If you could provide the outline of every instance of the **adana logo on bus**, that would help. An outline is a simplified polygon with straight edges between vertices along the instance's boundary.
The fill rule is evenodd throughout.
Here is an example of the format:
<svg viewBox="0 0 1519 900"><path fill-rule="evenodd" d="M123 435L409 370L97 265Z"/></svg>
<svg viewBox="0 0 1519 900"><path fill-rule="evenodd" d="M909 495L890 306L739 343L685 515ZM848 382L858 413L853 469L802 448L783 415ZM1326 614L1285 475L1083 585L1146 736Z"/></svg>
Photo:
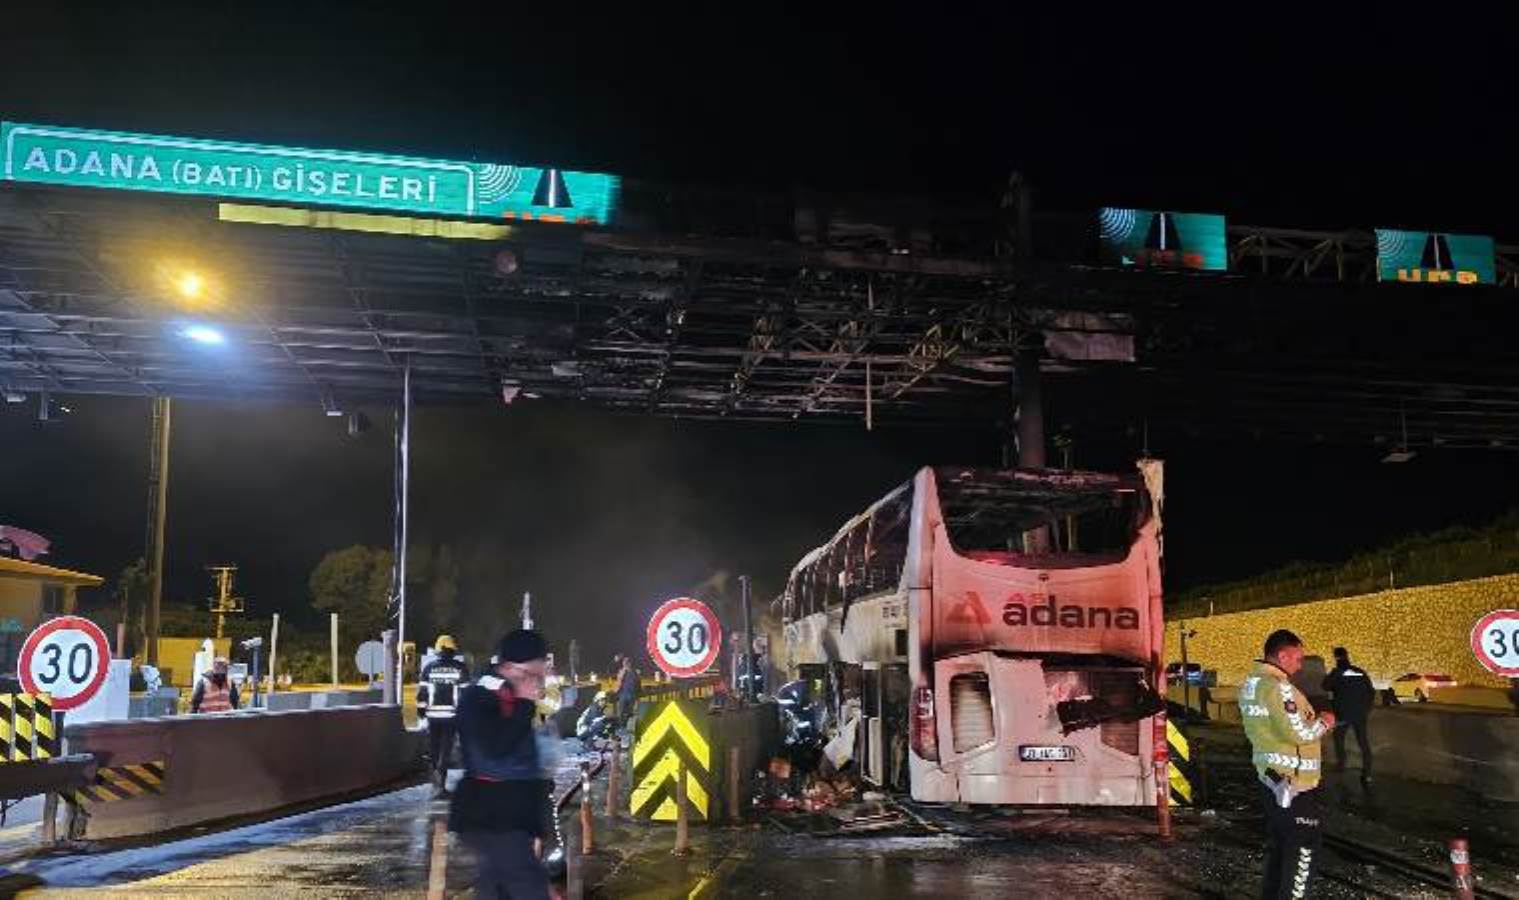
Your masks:
<svg viewBox="0 0 1519 900"><path fill-rule="evenodd" d="M1034 594L1026 599L1020 594L1008 599L1003 609L1004 625L1073 628L1116 628L1122 630L1139 630L1139 615L1135 609L1124 607L1086 606L1070 604L1059 604L1055 595Z"/></svg>

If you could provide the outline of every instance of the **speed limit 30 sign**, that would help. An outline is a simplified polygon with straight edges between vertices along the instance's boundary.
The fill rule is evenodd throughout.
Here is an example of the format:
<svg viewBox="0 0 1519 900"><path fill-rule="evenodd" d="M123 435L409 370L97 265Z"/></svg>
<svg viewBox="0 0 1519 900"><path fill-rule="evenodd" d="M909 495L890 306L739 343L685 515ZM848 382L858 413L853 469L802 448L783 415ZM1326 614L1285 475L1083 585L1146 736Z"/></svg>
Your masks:
<svg viewBox="0 0 1519 900"><path fill-rule="evenodd" d="M1478 621L1471 632L1471 646L1479 662L1492 673L1506 677L1519 677L1519 610L1505 609L1491 612Z"/></svg>
<svg viewBox="0 0 1519 900"><path fill-rule="evenodd" d="M23 690L31 694L46 693L51 695L54 710L65 711L83 705L99 691L107 676L110 653L106 635L94 622L78 616L63 616L45 622L29 634L22 646L18 662L18 674Z"/></svg>
<svg viewBox="0 0 1519 900"><path fill-rule="evenodd" d="M685 597L668 600L657 609L650 621L647 632L647 648L650 656L661 670L672 677L689 677L703 673L715 662L721 647L721 629L716 615L709 607L697 600Z"/></svg>

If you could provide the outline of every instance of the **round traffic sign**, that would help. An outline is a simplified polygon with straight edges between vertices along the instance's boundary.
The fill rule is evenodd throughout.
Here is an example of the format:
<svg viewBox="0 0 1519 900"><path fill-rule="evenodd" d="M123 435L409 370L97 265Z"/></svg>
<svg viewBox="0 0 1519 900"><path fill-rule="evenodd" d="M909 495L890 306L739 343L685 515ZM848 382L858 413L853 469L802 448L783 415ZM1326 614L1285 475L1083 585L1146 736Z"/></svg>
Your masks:
<svg viewBox="0 0 1519 900"><path fill-rule="evenodd" d="M51 694L54 710L64 711L78 707L89 701L100 689L106 678L111 657L106 635L93 621L77 616L63 616L45 622L29 634L22 646L18 662L18 674L23 690L29 693Z"/></svg>
<svg viewBox="0 0 1519 900"><path fill-rule="evenodd" d="M721 629L716 615L709 607L695 599L682 597L666 601L655 612L649 623L647 631L647 648L650 656L662 671L673 677L691 677L705 672L716 660L721 646Z"/></svg>
<svg viewBox="0 0 1519 900"><path fill-rule="evenodd" d="M383 646L380 642L371 640L361 643L355 653L355 664L360 673L370 677L380 674L384 669L385 663Z"/></svg>
<svg viewBox="0 0 1519 900"><path fill-rule="evenodd" d="M1519 677L1519 610L1504 609L1491 612L1478 621L1471 631L1471 646L1479 662L1492 673L1506 677Z"/></svg>

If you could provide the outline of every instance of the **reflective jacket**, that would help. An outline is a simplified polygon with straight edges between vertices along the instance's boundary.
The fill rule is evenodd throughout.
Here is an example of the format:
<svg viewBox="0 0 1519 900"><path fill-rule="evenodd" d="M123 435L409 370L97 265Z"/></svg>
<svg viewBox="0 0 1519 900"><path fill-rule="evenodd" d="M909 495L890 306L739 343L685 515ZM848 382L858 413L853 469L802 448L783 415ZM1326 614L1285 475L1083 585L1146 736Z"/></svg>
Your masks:
<svg viewBox="0 0 1519 900"><path fill-rule="evenodd" d="M468 681L468 668L457 656L449 654L438 657L427 664L422 671L418 687L417 704L429 719L454 718L459 694Z"/></svg>
<svg viewBox="0 0 1519 900"><path fill-rule="evenodd" d="M1329 730L1319 718L1305 695L1292 684L1287 674L1279 666L1259 660L1255 668L1239 689L1238 702L1246 735L1252 745L1252 759L1259 774L1265 778L1269 770L1287 779L1297 791L1306 791L1318 786L1321 773L1320 740Z"/></svg>
<svg viewBox="0 0 1519 900"><path fill-rule="evenodd" d="M192 696L192 713L216 713L230 711L236 708L237 700L236 689L229 679L225 679L218 686L208 673L202 676Z"/></svg>

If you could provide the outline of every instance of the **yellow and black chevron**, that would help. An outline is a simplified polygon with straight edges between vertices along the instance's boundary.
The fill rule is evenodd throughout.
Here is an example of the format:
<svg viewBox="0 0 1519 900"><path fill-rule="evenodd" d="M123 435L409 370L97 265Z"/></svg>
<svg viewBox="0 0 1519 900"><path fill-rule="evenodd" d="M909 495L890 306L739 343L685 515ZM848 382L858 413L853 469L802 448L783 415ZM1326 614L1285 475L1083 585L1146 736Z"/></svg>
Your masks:
<svg viewBox="0 0 1519 900"><path fill-rule="evenodd" d="M1168 717L1166 723L1168 754L1168 775L1171 804L1179 806L1192 806L1194 802L1193 795L1193 765L1190 745L1185 736Z"/></svg>
<svg viewBox="0 0 1519 900"><path fill-rule="evenodd" d="M669 700L655 706L638 722L633 750L633 775L630 796L630 811L635 817L657 821L672 821L677 818L676 787L682 762L685 767L687 801L693 818L708 819L712 765L710 744L705 729L707 718L699 704Z"/></svg>
<svg viewBox="0 0 1519 900"><path fill-rule="evenodd" d="M50 758L59 754L50 694L0 694L0 763L30 761Z"/></svg>
<svg viewBox="0 0 1519 900"><path fill-rule="evenodd" d="M94 782L73 793L69 799L76 803L99 803L130 799L150 794L162 794L165 774L165 764L161 761L109 767L98 769Z"/></svg>

